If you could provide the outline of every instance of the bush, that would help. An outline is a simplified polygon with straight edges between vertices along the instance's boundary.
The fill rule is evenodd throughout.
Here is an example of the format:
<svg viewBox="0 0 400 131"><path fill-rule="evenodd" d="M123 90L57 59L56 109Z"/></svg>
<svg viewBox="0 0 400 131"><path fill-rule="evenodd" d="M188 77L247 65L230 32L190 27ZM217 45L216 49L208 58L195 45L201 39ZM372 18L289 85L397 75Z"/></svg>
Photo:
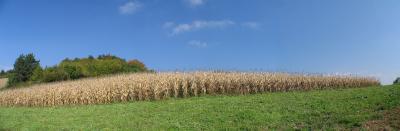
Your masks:
<svg viewBox="0 0 400 131"><path fill-rule="evenodd" d="M126 63L123 61L119 59L100 59L102 60L97 60L94 64L94 71L97 76L100 75L108 74L112 74L124 72L125 66L126 68Z"/></svg>
<svg viewBox="0 0 400 131"><path fill-rule="evenodd" d="M41 82L43 78L43 70L39 65L33 72L33 74L30 79L30 81L37 82Z"/></svg>
<svg viewBox="0 0 400 131"><path fill-rule="evenodd" d="M127 64L128 64L127 71L130 72L135 72L146 71L148 70L144 63L143 63L140 61L135 59L135 60L128 61Z"/></svg>
<svg viewBox="0 0 400 131"><path fill-rule="evenodd" d="M43 82L51 82L67 80L68 78L68 74L63 70L56 67L49 67L51 68L46 68L43 72Z"/></svg>
<svg viewBox="0 0 400 131"><path fill-rule="evenodd" d="M62 69L67 75L67 79L73 79L71 80L78 79L84 77L84 75L82 71L82 67L80 65L71 63L72 64L66 64L62 65L59 67L61 71Z"/></svg>
<svg viewBox="0 0 400 131"><path fill-rule="evenodd" d="M21 83L17 80L16 75L15 73L12 73L10 74L9 74L8 78L9 76L7 83L7 87L11 87L17 85L19 83Z"/></svg>
<svg viewBox="0 0 400 131"><path fill-rule="evenodd" d="M66 72L72 76L77 78L86 77L91 77L117 73L126 72L125 69L127 67L127 63L122 59L114 56L115 57L109 56L99 56L100 59L94 59L94 57L90 58L83 58L81 59L77 58L76 60L72 61L63 61L63 62L59 64L59 67L66 71Z"/></svg>

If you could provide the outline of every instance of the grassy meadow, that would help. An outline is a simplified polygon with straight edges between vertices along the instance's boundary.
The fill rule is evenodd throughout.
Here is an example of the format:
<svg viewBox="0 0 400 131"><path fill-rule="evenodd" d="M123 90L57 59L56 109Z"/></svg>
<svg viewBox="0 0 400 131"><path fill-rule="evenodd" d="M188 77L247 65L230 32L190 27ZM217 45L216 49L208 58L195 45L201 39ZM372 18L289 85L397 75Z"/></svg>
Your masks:
<svg viewBox="0 0 400 131"><path fill-rule="evenodd" d="M286 130L290 129L343 130L376 130L381 129L398 130L399 120L399 113L395 113L386 117L388 112L396 109L400 104L400 86L377 86L373 87L345 89L330 89L324 90L265 93L250 95L229 96L225 95L196 97L181 99L182 98L156 101L141 101L125 103L119 103L100 105L67 106L49 107L0 107L0 130L58 130L62 129L69 130L95 130L99 129L112 130L130 130L134 129L139 130L174 130L178 129L183 130L242 130L249 129L262 130L269 129ZM385 122L386 119L398 121Z"/></svg>

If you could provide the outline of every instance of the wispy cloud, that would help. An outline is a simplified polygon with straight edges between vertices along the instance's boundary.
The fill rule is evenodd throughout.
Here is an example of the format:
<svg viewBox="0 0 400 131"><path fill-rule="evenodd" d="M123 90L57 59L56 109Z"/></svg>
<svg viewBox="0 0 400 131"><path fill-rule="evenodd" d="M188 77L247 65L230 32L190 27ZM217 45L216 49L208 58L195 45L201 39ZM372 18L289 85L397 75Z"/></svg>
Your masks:
<svg viewBox="0 0 400 131"><path fill-rule="evenodd" d="M189 41L188 44L189 45L194 47L203 48L207 47L208 45L208 43L199 41L197 40L191 40L193 41Z"/></svg>
<svg viewBox="0 0 400 131"><path fill-rule="evenodd" d="M260 23L256 22L245 22L241 24L242 26L253 29L259 29L261 25Z"/></svg>
<svg viewBox="0 0 400 131"><path fill-rule="evenodd" d="M165 24L164 22L163 28L170 28L174 26L176 24L173 22L166 22Z"/></svg>
<svg viewBox="0 0 400 131"><path fill-rule="evenodd" d="M205 4L205 0L184 0L186 4L187 3L189 6L194 7L195 7Z"/></svg>
<svg viewBox="0 0 400 131"><path fill-rule="evenodd" d="M181 24L175 25L171 25L171 23L165 23L164 26L165 28L167 24L171 29L172 35L175 35L190 31L203 29L206 28L222 28L230 26L235 25L235 22L234 22L230 20L211 21L204 21L200 20L198 21L194 21L191 23Z"/></svg>
<svg viewBox="0 0 400 131"><path fill-rule="evenodd" d="M142 4L137 1L130 1L124 4L119 7L119 10L121 14L133 14L137 12L142 6Z"/></svg>

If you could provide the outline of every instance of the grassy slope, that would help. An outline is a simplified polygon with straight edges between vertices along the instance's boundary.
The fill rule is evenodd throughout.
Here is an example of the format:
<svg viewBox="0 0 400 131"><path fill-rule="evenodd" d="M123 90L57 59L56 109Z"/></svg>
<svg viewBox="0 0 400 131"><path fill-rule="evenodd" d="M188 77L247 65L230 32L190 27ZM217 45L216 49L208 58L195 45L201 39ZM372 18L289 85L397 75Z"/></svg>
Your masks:
<svg viewBox="0 0 400 131"><path fill-rule="evenodd" d="M267 129L308 128L319 129L323 128L327 129L334 128L338 129L359 127L364 121L379 118L379 111L390 109L400 105L400 86L390 86L382 88L375 87L358 89L348 89L304 92L272 93L242 96L211 96L183 99L179 99L149 102L138 102L104 105L40 108L12 107L0 107L0 129L40 129L44 130L51 129L149 129L212 129Z"/></svg>

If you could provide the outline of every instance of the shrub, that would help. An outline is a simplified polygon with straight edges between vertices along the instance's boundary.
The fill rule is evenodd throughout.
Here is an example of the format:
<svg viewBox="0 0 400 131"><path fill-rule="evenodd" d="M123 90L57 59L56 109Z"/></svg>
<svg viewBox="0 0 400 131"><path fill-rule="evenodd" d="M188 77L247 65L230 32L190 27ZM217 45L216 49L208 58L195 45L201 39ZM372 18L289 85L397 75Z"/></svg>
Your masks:
<svg viewBox="0 0 400 131"><path fill-rule="evenodd" d="M30 78L30 81L37 82L41 82L43 78L43 71L42 67L38 66L33 72L33 74Z"/></svg>
<svg viewBox="0 0 400 131"><path fill-rule="evenodd" d="M52 82L66 80L68 79L68 74L63 70L59 68L55 67L49 67L51 68L46 68L43 72L43 82Z"/></svg>
<svg viewBox="0 0 400 131"><path fill-rule="evenodd" d="M127 66L126 62L119 58L112 57L100 56L101 59L87 58L83 58L78 60L70 61L64 61L58 65L69 74L75 78L88 77L98 76L118 73L125 72L125 69Z"/></svg>
<svg viewBox="0 0 400 131"><path fill-rule="evenodd" d="M11 87L17 85L19 83L21 82L17 80L19 79L15 78L17 77L15 73L10 73L8 77L7 86L7 87Z"/></svg>
<svg viewBox="0 0 400 131"><path fill-rule="evenodd" d="M67 79L73 79L71 80L78 79L84 77L84 75L82 71L82 67L81 66L77 64L72 63L70 64L64 64L59 67L61 71L62 69L67 75Z"/></svg>
<svg viewBox="0 0 400 131"><path fill-rule="evenodd" d="M124 61L117 59L102 59L95 61L94 66L94 71L97 77L99 75L112 74L124 72L124 68L126 63Z"/></svg>
<svg viewBox="0 0 400 131"><path fill-rule="evenodd" d="M144 63L143 63L140 61L135 59L135 60L128 61L127 64L128 64L127 71L130 72L135 72L146 71L148 70Z"/></svg>

